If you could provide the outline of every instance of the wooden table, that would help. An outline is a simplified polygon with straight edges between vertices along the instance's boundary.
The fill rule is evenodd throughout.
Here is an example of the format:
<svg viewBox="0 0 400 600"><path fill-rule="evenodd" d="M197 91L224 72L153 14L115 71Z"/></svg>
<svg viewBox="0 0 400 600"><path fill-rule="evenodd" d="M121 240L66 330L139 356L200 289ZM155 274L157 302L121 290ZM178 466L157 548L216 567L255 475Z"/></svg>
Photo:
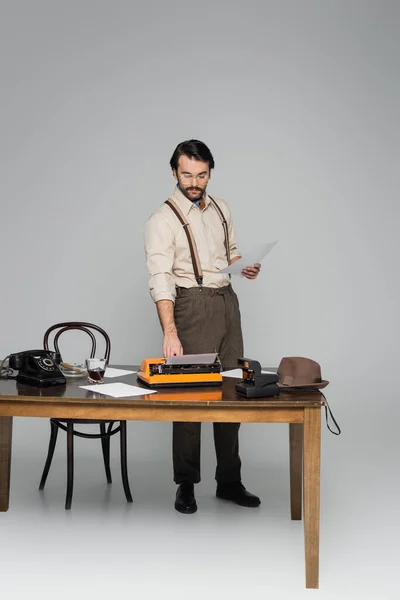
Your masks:
<svg viewBox="0 0 400 600"><path fill-rule="evenodd" d="M289 423L290 479L291 520L301 520L303 507L305 547L306 588L317 588L319 575L320 472L321 407L325 404L320 392L286 392L273 399L247 400L235 393L235 379L225 378L221 387L205 388L172 388L161 390L156 394L146 394L130 398L116 399L81 389L79 385L85 384L85 379L68 380L67 386L40 389L17 383L13 380L0 380L0 511L8 511L9 505L12 435L12 420L14 416L27 417L121 420L215 422ZM136 375L129 375L114 381L137 385Z"/></svg>

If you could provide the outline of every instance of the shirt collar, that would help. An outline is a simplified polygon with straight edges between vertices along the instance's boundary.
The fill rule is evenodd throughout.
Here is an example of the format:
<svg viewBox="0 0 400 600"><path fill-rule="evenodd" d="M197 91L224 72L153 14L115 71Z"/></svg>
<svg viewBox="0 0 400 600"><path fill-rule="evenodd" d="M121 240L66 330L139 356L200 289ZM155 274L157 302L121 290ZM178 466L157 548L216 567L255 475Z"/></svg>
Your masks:
<svg viewBox="0 0 400 600"><path fill-rule="evenodd" d="M190 210L195 206L197 207L196 203L186 198L180 189L178 185L176 185L173 193L172 197L179 207L185 216L187 216ZM207 194L205 195L204 201L207 206L211 202Z"/></svg>

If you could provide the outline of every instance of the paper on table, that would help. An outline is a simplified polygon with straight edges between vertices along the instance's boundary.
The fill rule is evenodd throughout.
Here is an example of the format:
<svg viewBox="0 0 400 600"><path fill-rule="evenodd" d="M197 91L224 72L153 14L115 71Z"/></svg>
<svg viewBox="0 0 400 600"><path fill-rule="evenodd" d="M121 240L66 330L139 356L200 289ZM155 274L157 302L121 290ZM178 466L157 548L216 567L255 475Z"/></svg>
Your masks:
<svg viewBox="0 0 400 600"><path fill-rule="evenodd" d="M157 390L145 389L138 386L129 385L124 383L118 382L119 383L102 384L88 385L79 387L94 392L99 393L117 398L124 397L138 396L150 394L158 392Z"/></svg>
<svg viewBox="0 0 400 600"><path fill-rule="evenodd" d="M240 259L236 261L232 264L224 268L219 271L221 273L228 273L234 275L241 275L241 271L245 268L253 265L256 263L261 263L262 259L269 253L276 244L278 240L273 241L275 242L261 243L255 245L252 249L245 252Z"/></svg>
<svg viewBox="0 0 400 600"><path fill-rule="evenodd" d="M167 358L165 363L166 365L183 364L181 365L188 364L211 364L215 362L218 353L207 353L205 354L192 354L177 356L172 356Z"/></svg>
<svg viewBox="0 0 400 600"><path fill-rule="evenodd" d="M234 369L226 371L222 371L221 374L224 377L243 378L243 374L242 369L238 368L236 369Z"/></svg>
<svg viewBox="0 0 400 600"><path fill-rule="evenodd" d="M226 371L221 372L222 377L230 377L243 379L243 372L241 368L236 368L238 369L234 369ZM275 372L271 371L263 370L260 372L264 374L271 373L275 374Z"/></svg>
<svg viewBox="0 0 400 600"><path fill-rule="evenodd" d="M138 371L130 370L119 369L108 367L107 366L104 376L106 378L112 378L126 375L135 373Z"/></svg>

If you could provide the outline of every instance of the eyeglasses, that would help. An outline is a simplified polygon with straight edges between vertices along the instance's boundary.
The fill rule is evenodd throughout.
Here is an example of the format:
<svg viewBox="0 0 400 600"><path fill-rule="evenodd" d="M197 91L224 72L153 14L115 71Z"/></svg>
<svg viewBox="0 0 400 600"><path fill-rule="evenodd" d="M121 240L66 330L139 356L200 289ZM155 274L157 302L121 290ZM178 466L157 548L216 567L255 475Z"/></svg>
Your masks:
<svg viewBox="0 0 400 600"><path fill-rule="evenodd" d="M189 180L193 179L200 180L205 180L209 178L209 174L207 173L202 173L196 176L186 172L181 174L183 179Z"/></svg>

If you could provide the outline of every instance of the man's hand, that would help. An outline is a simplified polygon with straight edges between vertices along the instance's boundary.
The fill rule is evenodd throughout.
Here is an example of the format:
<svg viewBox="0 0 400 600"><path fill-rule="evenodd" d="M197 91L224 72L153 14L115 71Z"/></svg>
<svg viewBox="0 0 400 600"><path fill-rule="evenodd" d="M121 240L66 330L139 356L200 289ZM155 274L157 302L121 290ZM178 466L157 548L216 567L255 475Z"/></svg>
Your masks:
<svg viewBox="0 0 400 600"><path fill-rule="evenodd" d="M249 266L243 269L241 273L242 275L248 279L256 279L259 273L261 268L261 264L257 263L256 262L253 266Z"/></svg>
<svg viewBox="0 0 400 600"><path fill-rule="evenodd" d="M163 347L163 357L167 358L174 355L179 356L183 355L183 349L180 341L177 334L167 334L164 336Z"/></svg>

